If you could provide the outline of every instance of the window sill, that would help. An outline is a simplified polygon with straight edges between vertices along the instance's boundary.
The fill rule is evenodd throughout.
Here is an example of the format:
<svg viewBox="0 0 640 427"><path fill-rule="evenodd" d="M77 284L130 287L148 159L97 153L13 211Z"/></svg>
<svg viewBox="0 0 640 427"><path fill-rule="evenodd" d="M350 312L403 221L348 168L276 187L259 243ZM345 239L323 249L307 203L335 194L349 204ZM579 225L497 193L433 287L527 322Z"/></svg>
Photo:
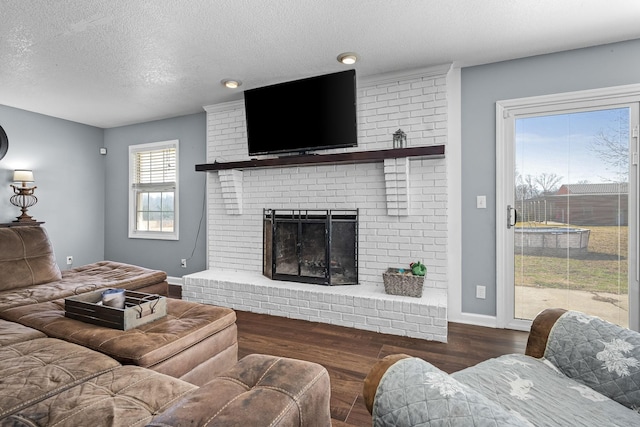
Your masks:
<svg viewBox="0 0 640 427"><path fill-rule="evenodd" d="M166 240L175 241L179 240L178 233L173 233L151 232L130 232L128 237L132 239L136 239L159 240Z"/></svg>

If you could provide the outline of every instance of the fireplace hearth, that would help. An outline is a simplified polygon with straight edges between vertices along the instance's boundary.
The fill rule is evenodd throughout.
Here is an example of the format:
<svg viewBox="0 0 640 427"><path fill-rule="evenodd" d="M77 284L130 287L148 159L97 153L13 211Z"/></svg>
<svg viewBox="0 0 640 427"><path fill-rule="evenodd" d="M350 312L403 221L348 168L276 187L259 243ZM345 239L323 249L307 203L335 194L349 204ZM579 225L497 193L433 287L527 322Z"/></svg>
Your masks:
<svg viewBox="0 0 640 427"><path fill-rule="evenodd" d="M358 227L358 210L286 210L264 209L263 236L263 274L271 279L328 285L353 285L358 283L357 257Z"/></svg>

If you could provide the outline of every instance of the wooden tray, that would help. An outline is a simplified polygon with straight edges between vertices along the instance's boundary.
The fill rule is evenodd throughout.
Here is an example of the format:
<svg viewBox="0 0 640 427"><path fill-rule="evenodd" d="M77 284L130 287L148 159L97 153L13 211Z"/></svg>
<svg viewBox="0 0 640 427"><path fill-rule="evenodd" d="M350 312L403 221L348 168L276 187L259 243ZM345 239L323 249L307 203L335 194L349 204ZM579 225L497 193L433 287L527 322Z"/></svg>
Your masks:
<svg viewBox="0 0 640 427"><path fill-rule="evenodd" d="M102 305L96 303L101 302L102 292L107 289L100 290L65 298L65 317L101 326L122 330L128 330L154 321L166 316L166 297L154 294L125 290L125 308L121 309Z"/></svg>

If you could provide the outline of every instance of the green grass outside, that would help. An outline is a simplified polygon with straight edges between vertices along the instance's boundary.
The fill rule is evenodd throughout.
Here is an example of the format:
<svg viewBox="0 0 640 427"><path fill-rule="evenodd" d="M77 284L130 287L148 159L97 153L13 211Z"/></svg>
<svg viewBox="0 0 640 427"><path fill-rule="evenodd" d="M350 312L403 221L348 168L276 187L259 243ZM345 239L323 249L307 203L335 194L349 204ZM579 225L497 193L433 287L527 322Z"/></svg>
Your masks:
<svg viewBox="0 0 640 427"><path fill-rule="evenodd" d="M628 293L628 227L606 226L581 226L590 230L588 252L583 254L572 254L570 258L566 257L527 255L515 254L515 282L517 286L529 286L625 294ZM526 226L530 224L517 224Z"/></svg>

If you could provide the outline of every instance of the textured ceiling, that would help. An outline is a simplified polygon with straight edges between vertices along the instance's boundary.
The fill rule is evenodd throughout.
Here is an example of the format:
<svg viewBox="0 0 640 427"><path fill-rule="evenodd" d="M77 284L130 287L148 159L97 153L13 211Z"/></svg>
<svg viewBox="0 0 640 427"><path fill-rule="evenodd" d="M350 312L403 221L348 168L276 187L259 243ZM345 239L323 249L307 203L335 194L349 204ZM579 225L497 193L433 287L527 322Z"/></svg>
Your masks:
<svg viewBox="0 0 640 427"><path fill-rule="evenodd" d="M359 77L449 63L468 66L613 42L640 38L640 0L269 0L75 0L55 1L33 0L0 0L0 104L106 128L200 112L203 106L241 98L243 89L346 69L335 60L339 52L356 51L362 58L355 66ZM224 77L243 80L240 90L230 91L219 83Z"/></svg>

